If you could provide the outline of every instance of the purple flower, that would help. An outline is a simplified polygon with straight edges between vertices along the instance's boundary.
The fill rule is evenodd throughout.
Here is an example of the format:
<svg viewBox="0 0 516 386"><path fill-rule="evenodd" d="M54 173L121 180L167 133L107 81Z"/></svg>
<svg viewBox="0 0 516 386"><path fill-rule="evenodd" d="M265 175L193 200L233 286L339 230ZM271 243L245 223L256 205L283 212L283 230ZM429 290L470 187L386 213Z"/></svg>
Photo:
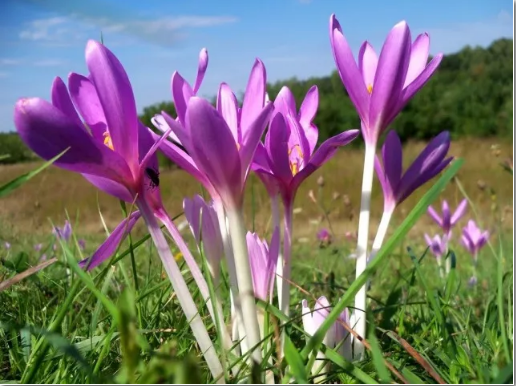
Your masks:
<svg viewBox="0 0 516 386"><path fill-rule="evenodd" d="M86 241L83 239L79 239L78 242L79 247L81 250L85 250L86 246Z"/></svg>
<svg viewBox="0 0 516 386"><path fill-rule="evenodd" d="M271 239L270 248L265 240L261 240L256 233L248 232L246 237L249 254L249 258L255 296L264 301L272 301L275 273L279 254L280 240L279 228L276 227Z"/></svg>
<svg viewBox="0 0 516 386"><path fill-rule="evenodd" d="M447 252L448 246L448 237L446 234L442 237L436 234L432 239L428 234L425 233L424 237L427 244L430 249L434 255L437 259L441 259ZM451 236L451 233L448 235Z"/></svg>
<svg viewBox="0 0 516 386"><path fill-rule="evenodd" d="M380 135L388 126L407 103L423 86L436 70L442 59L442 54L437 54L428 65L430 39L427 33L419 35L412 44L409 27L404 20L394 26L386 38L379 57L367 41L362 44L358 56L358 65L336 17L333 13L330 18L330 38L332 50L340 77L362 121L362 131L365 141L375 145Z"/></svg>
<svg viewBox="0 0 516 386"><path fill-rule="evenodd" d="M10 243L6 241L5 243L4 241L4 247L6 250L10 250L11 249L11 245Z"/></svg>
<svg viewBox="0 0 516 386"><path fill-rule="evenodd" d="M36 244L34 247L34 250L38 252L41 251L41 250L43 246L43 244L42 243L38 243L40 244Z"/></svg>
<svg viewBox="0 0 516 386"><path fill-rule="evenodd" d="M442 218L431 205L428 209L428 213L431 217L442 229L445 234L449 234L452 228L466 212L467 208L467 200L463 199L453 214L451 214L450 209L446 200L442 200Z"/></svg>
<svg viewBox="0 0 516 386"><path fill-rule="evenodd" d="M468 281L468 285L469 287L473 287L477 285L478 281L477 277L476 276L472 276Z"/></svg>
<svg viewBox="0 0 516 386"><path fill-rule="evenodd" d="M265 144L259 144L254 160L253 169L260 177L266 186L275 181L285 203L291 204L300 185L304 180L335 155L339 147L347 144L358 136L359 130L351 130L344 132L325 141L315 151L318 135L317 127L312 123L318 104L317 86L313 86L306 95L298 114L294 98L291 92L287 87L283 87L279 93L274 103L275 109L269 130L266 135Z"/></svg>
<svg viewBox="0 0 516 386"><path fill-rule="evenodd" d="M341 314L333 326L326 334L323 342L329 347L332 348L336 347L340 344L339 352L346 358L351 358L351 340L349 336L349 332L345 329L342 323L350 325L350 317L347 307ZM317 299L313 312L308 306L307 300L302 300L302 319L303 327L306 333L313 336L324 321L328 316L331 310L331 307L326 297L324 296Z"/></svg>
<svg viewBox="0 0 516 386"><path fill-rule="evenodd" d="M222 238L216 212L213 206L213 202L208 204L204 200L201 196L197 195L192 199L185 198L183 202L184 213L197 244L200 248L202 239L202 244L204 251L211 273L214 278L218 278L220 271L220 264L224 251Z"/></svg>
<svg viewBox="0 0 516 386"><path fill-rule="evenodd" d="M71 225L68 220L65 220L65 224L64 224L63 228L58 227L54 227L52 231L53 234L58 238L66 242L70 240L72 234L72 230Z"/></svg>
<svg viewBox="0 0 516 386"><path fill-rule="evenodd" d="M52 104L38 98L21 99L17 102L14 114L15 125L22 140L39 156L48 160L68 149L54 164L59 167L80 173L93 185L111 195L130 203L135 201L139 208L143 205L150 208L157 215L164 215L159 189L147 170L158 173L158 163L155 152L160 142L155 143L148 129L139 122L131 84L122 65L111 51L101 44L90 40L86 47L86 62L89 72L88 76L72 73L68 77L68 89L60 78L55 79L52 86ZM140 211L135 211L119 225L88 261L84 260L79 265L93 268L109 257L132 228L140 216ZM54 229L55 234L64 239L72 234L70 224L61 229Z"/></svg>
<svg viewBox="0 0 516 386"><path fill-rule="evenodd" d="M475 262L477 261L478 255L479 250L486 244L488 240L490 235L488 231L482 231L473 220L469 220L466 227L463 228L462 234L461 241L463 245L474 258Z"/></svg>
<svg viewBox="0 0 516 386"><path fill-rule="evenodd" d="M387 135L383 148L381 157L376 156L375 163L375 169L384 193L384 211L392 213L397 205L401 203L417 189L439 173L450 163L453 157L445 158L447 154L450 144L450 137L447 131L442 132L432 140L402 175L402 150L401 141L395 131L391 131Z"/></svg>
<svg viewBox="0 0 516 386"><path fill-rule="evenodd" d="M322 243L327 243L327 244L331 243L331 235L327 229L326 228L322 228L317 234L317 239Z"/></svg>

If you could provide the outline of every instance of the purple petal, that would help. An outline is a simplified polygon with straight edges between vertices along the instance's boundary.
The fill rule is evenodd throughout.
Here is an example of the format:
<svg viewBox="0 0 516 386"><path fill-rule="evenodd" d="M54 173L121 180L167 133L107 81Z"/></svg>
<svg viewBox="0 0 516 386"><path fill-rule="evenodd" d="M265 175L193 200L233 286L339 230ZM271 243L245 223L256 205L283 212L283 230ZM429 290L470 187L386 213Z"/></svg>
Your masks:
<svg viewBox="0 0 516 386"><path fill-rule="evenodd" d="M370 98L365 84L356 63L349 45L344 36L340 24L333 13L330 17L330 38L332 50L339 74L346 90L358 113L361 119L367 126L369 123L368 109L369 109Z"/></svg>
<svg viewBox="0 0 516 386"><path fill-rule="evenodd" d="M280 189L280 184L276 177L272 174L268 172L261 170L255 170L256 175L258 176L264 185L266 189L268 194L271 198L275 196L279 193Z"/></svg>
<svg viewBox="0 0 516 386"><path fill-rule="evenodd" d="M179 139L179 143L183 146L188 150L190 143L190 134L180 122L173 118L167 113L164 111L162 111L161 116L168 127L167 130L172 129L173 136L172 139L177 138Z"/></svg>
<svg viewBox="0 0 516 386"><path fill-rule="evenodd" d="M204 172L223 200L230 205L240 205L243 184L242 177L242 169L239 152L236 143L230 130L223 118L216 109L212 107L208 101L194 96L189 100L186 118L186 126L191 135L191 143L192 157L199 169Z"/></svg>
<svg viewBox="0 0 516 386"><path fill-rule="evenodd" d="M317 111L319 99L318 89L315 85L310 88L305 97L301 105L299 112L299 121L305 132L305 136L308 142L309 146L310 155L313 153L317 144L318 136L318 129L312 122L315 117Z"/></svg>
<svg viewBox="0 0 516 386"><path fill-rule="evenodd" d="M200 244L200 240L201 228L200 229L201 220L200 216L201 212L201 205L199 205L199 201L195 199L199 196L196 195L193 199L184 198L183 203L183 211L187 221L188 221L190 229L198 245Z"/></svg>
<svg viewBox="0 0 516 386"><path fill-rule="evenodd" d="M115 252L120 244L130 232L140 217L140 212L135 210L128 218L123 220L114 230L100 247L95 252L92 256L93 257L82 260L78 265L82 268L86 268L89 270L93 269L112 256Z"/></svg>
<svg viewBox="0 0 516 386"><path fill-rule="evenodd" d="M82 173L83 177L100 190L125 202L130 203L134 200L133 196L125 186L121 184L110 179L98 176Z"/></svg>
<svg viewBox="0 0 516 386"><path fill-rule="evenodd" d="M242 171L243 175L241 180L245 180L248 171L258 146L271 116L274 108L273 104L268 104L260 113L255 120L250 123L247 129L247 135L240 149L240 155Z"/></svg>
<svg viewBox="0 0 516 386"><path fill-rule="evenodd" d="M159 173L159 166L156 151L159 145L154 142L156 142L153 138L150 129L145 126L139 121L139 132L138 136L139 154L139 160L141 167L141 172L143 175L143 183L140 189L153 208L157 208L162 207L162 202L159 187L153 185L154 183L150 178L147 171L149 168L158 173Z"/></svg>
<svg viewBox="0 0 516 386"><path fill-rule="evenodd" d="M172 94L175 109L180 122L184 127L185 121L186 113L188 102L194 95L193 91L188 83L177 71L173 73L171 82Z"/></svg>
<svg viewBox="0 0 516 386"><path fill-rule="evenodd" d="M291 189L296 190L303 181L315 171L335 155L339 147L347 145L359 135L359 130L348 130L330 138L321 144L321 145L312 156L308 163L294 178L291 184Z"/></svg>
<svg viewBox="0 0 516 386"><path fill-rule="evenodd" d="M163 133L169 131L170 127L162 114L157 114L151 118L151 122L157 129ZM181 142L175 133L173 131L169 134L169 138L174 142L178 144L181 144ZM171 116L170 119L172 119ZM180 123L179 126L181 126Z"/></svg>
<svg viewBox="0 0 516 386"><path fill-rule="evenodd" d="M289 114L285 116L287 123L290 128L290 133L288 145L289 149L289 156L292 162L298 162L298 169L302 168L308 161L311 155L310 150L310 146L305 134L305 132L303 128L300 124L295 115Z"/></svg>
<svg viewBox="0 0 516 386"><path fill-rule="evenodd" d="M442 213L443 225L442 227L445 232L449 231L451 227L451 213L449 207L449 206L446 200L442 200Z"/></svg>
<svg viewBox="0 0 516 386"><path fill-rule="evenodd" d="M242 144L242 137L241 132L238 125L238 102L236 97L229 86L225 83L222 83L219 88L219 91L217 97L217 109L222 116L226 122L232 133L235 140L238 144Z"/></svg>
<svg viewBox="0 0 516 386"><path fill-rule="evenodd" d="M403 176L399 184L396 192L397 202L399 204L418 188L441 171L452 159L444 160L450 145L450 136L448 132L444 131L433 139L409 167Z"/></svg>
<svg viewBox="0 0 516 386"><path fill-rule="evenodd" d="M218 271L220 268L220 264L224 251L223 243L218 221L217 215L213 207L209 205L199 196L196 196L202 201L201 222L203 246L206 257L213 270Z"/></svg>
<svg viewBox="0 0 516 386"><path fill-rule="evenodd" d="M138 119L135 101L131 85L127 75L122 65L113 53L102 44L91 39L86 45L86 62L99 99L103 109L114 149L123 156L131 169L135 170L138 165Z"/></svg>
<svg viewBox="0 0 516 386"><path fill-rule="evenodd" d="M403 21L394 26L387 37L379 57L378 66L375 76L371 98L369 116L369 126L378 130L377 137L386 127L384 121L389 115L390 111L396 107L400 100L403 85L406 75L410 58L410 53L411 43L410 32L407 24Z"/></svg>
<svg viewBox="0 0 516 386"><path fill-rule="evenodd" d="M265 104L266 82L266 70L261 60L256 59L252 68L249 79L247 84L242 106L240 125L244 141L245 141L247 134L249 128L261 113Z"/></svg>
<svg viewBox="0 0 516 386"><path fill-rule="evenodd" d="M464 233L461 237L461 241L463 245L468 251L469 253L474 254L475 252L475 248L473 243L471 239L468 234Z"/></svg>
<svg viewBox="0 0 516 386"><path fill-rule="evenodd" d="M412 45L409 65L403 88L407 87L411 83L422 73L426 66L428 61L430 43L430 39L427 33L423 33L417 37Z"/></svg>
<svg viewBox="0 0 516 386"><path fill-rule="evenodd" d="M279 179L288 184L292 178L292 171L290 166L288 143L290 135L290 129L285 120L284 115L280 113L275 115L271 122L268 134L266 138L266 147L270 161L270 167L274 175Z"/></svg>
<svg viewBox="0 0 516 386"><path fill-rule="evenodd" d="M443 222L441 218L432 206L429 206L428 209L428 213L433 220L442 228L443 226Z"/></svg>
<svg viewBox="0 0 516 386"><path fill-rule="evenodd" d="M361 73L369 92L371 92L374 86L374 80L378 65L378 57L372 46L366 40L362 45L359 51L358 60L358 67Z"/></svg>
<svg viewBox="0 0 516 386"><path fill-rule="evenodd" d="M390 183L389 184L388 178L385 172L384 167L380 160L378 156L375 156L374 164L374 168L382 189L384 197L384 211L391 211L395 209L396 203L393 190Z"/></svg>
<svg viewBox="0 0 516 386"><path fill-rule="evenodd" d="M55 162L55 165L75 172L91 174L115 180L120 182L133 180L131 174L124 159L104 145L96 142L83 128L79 127L59 110L49 103L38 98L20 99L16 104L14 115L15 126L22 140L37 154L43 159L48 160L56 156L68 148L67 152Z"/></svg>
<svg viewBox="0 0 516 386"><path fill-rule="evenodd" d="M296 103L293 95L291 91L287 86L283 86L277 96L274 102L275 109L275 113L281 113L286 116L290 114L297 117Z"/></svg>
<svg viewBox="0 0 516 386"><path fill-rule="evenodd" d="M193 94L196 94L200 87L204 78L207 68L209 59L208 57L208 53L205 47L200 52L199 56L198 69L198 70L195 82L193 89Z"/></svg>
<svg viewBox="0 0 516 386"><path fill-rule="evenodd" d="M395 131L390 131L387 135L385 142L382 148L382 153L383 169L385 173L385 181L389 186L389 191L394 192L400 181L402 173L402 147L400 138Z"/></svg>
<svg viewBox="0 0 516 386"><path fill-rule="evenodd" d="M94 85L88 78L82 75L74 73L71 73L68 78L68 84L72 100L75 106L83 118L86 124L90 129L94 138L98 141L103 142L104 136L107 130L106 120L102 106L99 99Z"/></svg>
<svg viewBox="0 0 516 386"><path fill-rule="evenodd" d="M51 96L52 100L52 104L72 120L76 125L78 127L85 129L83 124L76 111L69 94L65 84L60 77L56 77L52 85Z"/></svg>
<svg viewBox="0 0 516 386"><path fill-rule="evenodd" d="M467 208L467 199L463 199L458 206L451 218L451 226L454 226L459 220L466 212Z"/></svg>
<svg viewBox="0 0 516 386"><path fill-rule="evenodd" d="M65 222L65 224L61 233L61 236L63 240L68 242L70 239L72 235L72 228L70 223L67 219Z"/></svg>

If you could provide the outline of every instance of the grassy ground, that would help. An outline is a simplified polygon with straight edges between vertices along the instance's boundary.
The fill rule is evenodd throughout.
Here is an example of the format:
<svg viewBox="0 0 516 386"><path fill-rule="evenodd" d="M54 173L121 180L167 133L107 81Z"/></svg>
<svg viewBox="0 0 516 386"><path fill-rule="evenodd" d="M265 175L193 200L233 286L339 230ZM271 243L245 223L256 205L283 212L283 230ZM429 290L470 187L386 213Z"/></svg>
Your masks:
<svg viewBox="0 0 516 386"><path fill-rule="evenodd" d="M81 276L66 259L78 260L96 247L104 232L98 217L96 193L77 176L51 168L0 202L0 239L12 241L11 251L1 250L0 282L37 263L42 252L34 251L33 244L43 242L46 253L57 255L58 263L0 293L1 320L0 337L0 378L2 382L23 380L41 383L134 382L205 382L210 379L192 338L190 330L150 243L145 241L135 249L136 277L132 274L130 253L126 253L127 243L119 250L120 261L113 265L105 264L90 275ZM472 287L467 284L474 270L471 259L458 243L458 228L451 248L456 254L456 266L447 280L440 278L434 258L426 254L421 235L427 229L436 230L424 216L375 272L369 294L370 323L368 340L372 348L364 360L352 364L332 363L327 381L343 383L371 382L424 383L494 383L512 381L513 298L512 231L512 179L498 164L503 156L511 154L508 145L500 147L501 157L494 156L489 141L461 141L452 147L452 153L464 157L466 161L458 176L475 206L468 214L494 232L491 242L481 253L477 270L478 284ZM313 307L316 297L325 294L334 305L354 281L354 261L346 257L353 251L354 243L341 235L356 228L361 168L359 151L345 151L310 180L299 194L295 224L294 265L292 295L292 321L277 326L286 330L297 350L303 349L305 339L300 330L300 300L307 299ZM180 199L197 191L197 186L181 172L163 172L164 197L171 213L181 212ZM53 239L49 234L49 218L61 224L65 207L76 222L75 236L87 238L87 250L83 253L74 242L52 251ZM256 182L254 193L247 196L247 219L261 232L268 230L268 202ZM321 211L307 196L310 188L327 209L336 237L333 244L323 248L315 241L314 232L327 223L320 221ZM121 219L118 202L99 195L101 212L111 226ZM18 165L0 170L0 184L35 165ZM462 198L457 182L448 185L444 195L454 205ZM396 229L420 195L399 208L392 230ZM217 334L203 307L202 312L214 340ZM378 214L381 210L380 194L376 188L374 208ZM413 143L406 151L409 159L422 145ZM284 369L275 362L272 370L278 377ZM316 182L321 174L326 183L320 191ZM144 234L141 228L132 241L136 245ZM115 325L112 306L121 317ZM344 194L348 194L351 204L345 205ZM44 353L36 362L34 352ZM332 199L335 191L341 197Z"/></svg>

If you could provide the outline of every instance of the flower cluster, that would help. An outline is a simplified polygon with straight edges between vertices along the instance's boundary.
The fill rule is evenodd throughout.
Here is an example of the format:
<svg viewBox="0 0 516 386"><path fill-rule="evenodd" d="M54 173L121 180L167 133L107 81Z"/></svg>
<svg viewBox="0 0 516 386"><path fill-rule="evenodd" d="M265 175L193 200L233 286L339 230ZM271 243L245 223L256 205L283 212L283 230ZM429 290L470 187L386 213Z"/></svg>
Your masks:
<svg viewBox="0 0 516 386"><path fill-rule="evenodd" d="M89 271L110 258L141 217L145 223L184 313L214 378L220 381L223 367L181 271L160 226L164 226L182 255L218 329L225 349L250 353L250 359L259 363L263 359L260 344L265 326L256 306L256 297L264 302L274 302L274 281L280 310L288 317L290 308L293 217L293 206L297 191L305 180L334 156L338 150L359 136L360 130L354 129L342 132L318 145L318 129L315 123L320 91L313 85L298 108L289 87L285 87L270 101L266 91L267 77L264 63L257 58L251 69L243 100L239 101L228 84L222 82L217 91L216 105L197 95L208 67L209 57L206 48L200 51L197 75L193 87L177 72L172 74L171 91L177 117L164 112L153 117L154 130L144 126L138 119L135 99L128 75L115 55L101 43L90 40L86 46L87 75L70 73L67 84L59 77L52 84L50 103L37 97L20 99L15 106L14 121L20 137L36 154L47 160L63 153L54 165L79 173L97 188L136 208L112 232L93 254L78 264ZM395 131L389 132L378 156L376 151L381 134L387 130L398 114L436 70L442 58L440 53L429 62L429 35L421 34L412 42L408 25L401 21L389 33L379 56L367 41L362 46L356 63L336 16L330 17L330 41L338 72L361 121L361 133L366 143L361 206L357 240L357 277L381 247L395 208L421 186L442 171L452 160L447 156L451 138L446 131L435 137L403 173L401 141ZM209 201L197 196L183 201L184 212L199 251L206 260L210 276L205 275L162 203L157 154L158 150L198 181L210 196ZM246 182L251 172L256 173L269 193L273 217L273 231L268 241L255 233L248 232L242 215ZM368 253L369 211L372 184L375 169L384 194L384 213L370 254ZM329 347L337 347L345 357L351 358L351 339L342 324L349 325L350 315L346 311L327 335L325 342ZM324 307L312 313L303 300L303 325L309 336L314 333L328 313L329 303L325 297L316 302ZM355 298L354 327L359 336L365 337L365 290L364 286ZM229 280L230 301L210 295L206 278L212 279L216 290L221 284L221 263L226 262ZM484 236L470 226L463 239L468 248L477 252ZM67 241L71 234L70 223L54 229L55 236ZM231 308L231 332L224 322L222 307L229 302ZM318 235L321 243L330 244L330 234L324 230ZM355 342L355 356L360 358L362 347L358 338ZM450 228L456 219L442 218L442 226ZM434 239L437 245L433 250L443 253L442 240Z"/></svg>

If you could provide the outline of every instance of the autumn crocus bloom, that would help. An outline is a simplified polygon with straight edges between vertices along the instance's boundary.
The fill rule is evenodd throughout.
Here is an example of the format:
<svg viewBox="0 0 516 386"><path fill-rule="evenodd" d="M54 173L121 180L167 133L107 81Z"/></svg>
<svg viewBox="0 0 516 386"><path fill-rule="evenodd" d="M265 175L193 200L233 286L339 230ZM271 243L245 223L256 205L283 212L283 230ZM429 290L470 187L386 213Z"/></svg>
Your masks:
<svg viewBox="0 0 516 386"><path fill-rule="evenodd" d="M333 326L329 329L324 338L323 343L330 348L338 347L339 353L345 358L349 360L351 357L351 338L348 331L344 328L343 324L350 325L350 317L347 307L341 314ZM331 307L326 297L324 296L318 298L314 307L313 311L310 309L306 300L302 300L302 321L304 330L308 335L313 336L328 316L331 311ZM321 372L320 368L321 364L317 360L312 368L312 374L315 375ZM317 358L320 362L325 359L324 353L320 352L317 354ZM323 380L321 375L317 380Z"/></svg>
<svg viewBox="0 0 516 386"><path fill-rule="evenodd" d="M339 147L346 145L358 136L359 130L351 130L344 132L325 141L316 149L318 137L318 130L312 122L318 107L318 94L317 87L313 86L307 93L298 114L293 95L287 87L283 87L274 101L275 111L265 138L265 144L259 144L254 160L253 169L261 178L276 181L284 206L284 235L283 262L279 262L277 270L279 299L281 310L288 315L289 311L289 293L290 265L293 205L298 188L304 180L335 155Z"/></svg>
<svg viewBox="0 0 516 386"><path fill-rule="evenodd" d="M274 232L271 239L270 248L265 240L261 240L256 233L248 232L246 237L249 254L250 263L253 281L254 293L256 297L264 301L268 302L272 301L274 278L275 278L276 266L278 260L280 239L279 228L275 228Z"/></svg>
<svg viewBox="0 0 516 386"><path fill-rule="evenodd" d="M450 234L451 230L456 224L462 216L466 213L467 207L467 200L463 199L457 207L457 208L453 214L451 212L448 204L446 200L442 200L442 215L439 215L431 205L428 209L428 213L433 220L439 225L445 234Z"/></svg>
<svg viewBox="0 0 516 386"><path fill-rule="evenodd" d="M336 17L333 13L330 18L330 38L333 55L342 81L361 119L363 135L366 143L376 144L378 138L413 96L419 91L435 72L444 55L438 53L428 64L430 39L427 33L419 34L412 43L410 29L405 21L396 24L389 33L384 43L379 57L367 41L363 43L359 51L357 63Z"/></svg>
<svg viewBox="0 0 516 386"><path fill-rule="evenodd" d="M435 257L437 261L441 277L444 277L442 262L442 257L447 255L448 251L448 245L449 237L451 237L451 231L449 234L445 234L441 237L440 235L436 235L432 237L425 233L424 237L428 247ZM447 263L446 268L448 274L451 264Z"/></svg>
<svg viewBox="0 0 516 386"><path fill-rule="evenodd" d="M321 243L330 244L331 242L331 235L327 229L326 228L322 228L317 234L317 238Z"/></svg>
<svg viewBox="0 0 516 386"><path fill-rule="evenodd" d="M466 227L463 228L462 234L461 241L463 245L469 253L473 256L476 265L478 258L478 253L484 246L487 242L490 235L488 230L484 231L480 229L477 225L474 220L469 220Z"/></svg>
<svg viewBox="0 0 516 386"><path fill-rule="evenodd" d="M53 231L52 232L56 237L66 242L70 240L72 234L72 230L71 225L68 220L65 220L65 224L64 224L63 228L58 227L54 227Z"/></svg>
<svg viewBox="0 0 516 386"><path fill-rule="evenodd" d="M89 72L88 77L73 73L68 78L68 91L61 78L56 78L52 87L52 104L38 98L20 99L16 105L14 115L15 125L22 140L37 154L44 159L49 160L64 152L62 156L55 162L56 166L79 173L99 189L126 202L135 203L139 210L134 212L120 224L106 241L85 265L93 266L104 260L113 253L116 247L141 215L144 219L183 309L214 376L218 378L222 371L221 365L183 277L172 255L155 217L166 223L169 219L162 206L158 187L153 185L147 170L152 169L156 174L158 165L155 151L160 144L154 142L148 129L139 122L133 92L127 74L114 54L103 45L94 41L88 41L86 48L86 62Z"/></svg>

